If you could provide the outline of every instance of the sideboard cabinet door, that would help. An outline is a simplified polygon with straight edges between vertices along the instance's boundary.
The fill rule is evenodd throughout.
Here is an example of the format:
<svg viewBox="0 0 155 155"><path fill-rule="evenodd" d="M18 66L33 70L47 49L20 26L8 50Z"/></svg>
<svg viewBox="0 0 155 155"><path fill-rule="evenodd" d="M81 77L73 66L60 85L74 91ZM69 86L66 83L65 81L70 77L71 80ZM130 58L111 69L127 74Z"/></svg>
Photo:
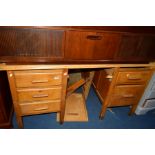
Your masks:
<svg viewBox="0 0 155 155"><path fill-rule="evenodd" d="M155 36L151 35L147 35L129 34L122 34L122 35L119 48L115 58L117 60L124 61L128 61L130 62L135 61L140 62L144 61L148 62L152 60L155 60Z"/></svg>
<svg viewBox="0 0 155 155"><path fill-rule="evenodd" d="M124 60L129 60L131 61L135 59L139 58L138 47L139 46L141 37L139 35L129 34L122 34L121 39L121 40L118 52L117 51L116 59L122 60L126 61Z"/></svg>
<svg viewBox="0 0 155 155"><path fill-rule="evenodd" d="M1 59L4 57L17 57L15 58L24 57L32 57L36 58L37 57L54 58L58 58L63 57L64 53L64 47L65 31L63 30L52 30L48 29L30 28L14 28L9 27L5 28L0 28L0 55Z"/></svg>
<svg viewBox="0 0 155 155"><path fill-rule="evenodd" d="M119 46L120 39L120 35L116 33L98 32L77 31L67 31L66 34L66 42L65 59L72 60L112 60Z"/></svg>
<svg viewBox="0 0 155 155"><path fill-rule="evenodd" d="M153 35L146 35L142 37L141 44L139 48L139 56L143 57L145 59L149 59L147 60L151 61L155 60L155 36Z"/></svg>

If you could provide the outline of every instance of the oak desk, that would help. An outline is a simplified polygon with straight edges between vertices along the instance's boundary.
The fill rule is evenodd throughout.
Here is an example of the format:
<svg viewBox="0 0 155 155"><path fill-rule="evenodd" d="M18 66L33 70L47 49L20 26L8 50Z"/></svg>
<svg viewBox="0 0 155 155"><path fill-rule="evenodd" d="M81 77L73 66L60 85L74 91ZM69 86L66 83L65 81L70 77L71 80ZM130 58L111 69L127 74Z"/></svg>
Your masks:
<svg viewBox="0 0 155 155"><path fill-rule="evenodd" d="M91 69L87 77L87 79L89 78L84 85L85 89L84 93L85 99L86 99L89 93L90 86L92 83L93 78L94 74L94 69L98 68L102 69L109 68L138 68L136 67L151 68L149 69L155 68L155 64L154 63L144 64L79 64L81 65L74 64L56 65L38 65L9 65L2 63L4 64L0 64L0 71L6 71L8 72L8 76L14 72L27 71L33 72L39 70L37 71L43 72L49 70L57 70L80 69ZM64 104L63 108L61 110L63 115L61 117L61 122L62 124L64 120L65 102L65 101L64 102ZM21 119L18 117L17 116L18 120L17 118L20 127L23 127ZM14 100L14 95L16 95L15 91L15 87L13 91L11 87L12 93L12 97ZM63 91L63 96L64 100L66 95L66 90ZM63 85L64 89L65 89L66 85ZM9 83L11 84L10 86L12 87L12 82ZM30 111L32 111L31 108ZM12 77L11 75L10 77Z"/></svg>

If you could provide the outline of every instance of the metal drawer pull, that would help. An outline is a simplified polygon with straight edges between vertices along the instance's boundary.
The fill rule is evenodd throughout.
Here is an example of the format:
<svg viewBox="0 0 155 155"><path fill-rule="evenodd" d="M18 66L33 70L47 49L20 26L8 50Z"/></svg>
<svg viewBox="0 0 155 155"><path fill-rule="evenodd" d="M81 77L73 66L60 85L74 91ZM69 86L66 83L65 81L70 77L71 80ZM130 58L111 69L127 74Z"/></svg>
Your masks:
<svg viewBox="0 0 155 155"><path fill-rule="evenodd" d="M60 76L56 76L52 79L56 80L60 79Z"/></svg>
<svg viewBox="0 0 155 155"><path fill-rule="evenodd" d="M102 36L98 35L89 35L88 34L87 39L94 40L101 40L102 38Z"/></svg>
<svg viewBox="0 0 155 155"><path fill-rule="evenodd" d="M136 77L132 76L129 74L127 74L128 81L129 80L141 80L141 77Z"/></svg>
<svg viewBox="0 0 155 155"><path fill-rule="evenodd" d="M32 83L44 83L48 82L48 80L33 80Z"/></svg>
<svg viewBox="0 0 155 155"><path fill-rule="evenodd" d="M121 97L126 98L133 98L135 96L132 94L128 94L130 95L124 95Z"/></svg>
<svg viewBox="0 0 155 155"><path fill-rule="evenodd" d="M31 97L36 98L41 98L48 97L48 94L36 94L38 95L34 95Z"/></svg>
<svg viewBox="0 0 155 155"><path fill-rule="evenodd" d="M33 110L35 111L47 110L49 108L47 107L44 107L35 109Z"/></svg>

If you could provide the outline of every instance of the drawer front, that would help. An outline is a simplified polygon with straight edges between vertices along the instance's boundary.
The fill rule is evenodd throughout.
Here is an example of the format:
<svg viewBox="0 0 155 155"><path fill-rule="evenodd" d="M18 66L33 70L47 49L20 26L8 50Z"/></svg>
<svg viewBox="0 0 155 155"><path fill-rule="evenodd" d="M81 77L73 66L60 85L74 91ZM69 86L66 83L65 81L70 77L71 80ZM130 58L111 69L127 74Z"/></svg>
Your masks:
<svg viewBox="0 0 155 155"><path fill-rule="evenodd" d="M36 89L18 89L17 91L18 97L18 101L21 102L28 102L35 101L48 100L52 100L61 99L61 89L63 88L59 87L54 87L56 88L52 87L54 88L44 88L38 89L40 88Z"/></svg>
<svg viewBox="0 0 155 155"><path fill-rule="evenodd" d="M129 72L119 72L118 75L116 83L119 84L136 84L140 83L143 84L149 79L150 73L149 71L142 71L138 72L136 71L133 71Z"/></svg>
<svg viewBox="0 0 155 155"><path fill-rule="evenodd" d="M129 105L133 104L138 103L138 101L140 98L143 92L144 88L143 86L139 85L135 86L137 85L126 85L124 86L116 86L113 91L112 94L111 99L109 103L109 106L118 106Z"/></svg>
<svg viewBox="0 0 155 155"><path fill-rule="evenodd" d="M114 96L114 98L113 96L108 104L108 106L123 106L132 105L138 103L136 100L137 99L131 98L122 98Z"/></svg>
<svg viewBox="0 0 155 155"><path fill-rule="evenodd" d="M56 100L58 101L48 101L36 102L30 103L20 104L20 107L22 115L38 114L52 112L58 112L60 111L60 107L61 103L60 100Z"/></svg>
<svg viewBox="0 0 155 155"><path fill-rule="evenodd" d="M62 70L45 70L39 71L41 70L37 70L35 71L15 71L14 74L16 83L16 87L18 88L27 87L43 87L56 85L60 85L62 82Z"/></svg>
<svg viewBox="0 0 155 155"><path fill-rule="evenodd" d="M85 31L67 31L66 36L66 47L65 58L71 60L112 60L119 46L120 39L120 35L115 33L108 33Z"/></svg>

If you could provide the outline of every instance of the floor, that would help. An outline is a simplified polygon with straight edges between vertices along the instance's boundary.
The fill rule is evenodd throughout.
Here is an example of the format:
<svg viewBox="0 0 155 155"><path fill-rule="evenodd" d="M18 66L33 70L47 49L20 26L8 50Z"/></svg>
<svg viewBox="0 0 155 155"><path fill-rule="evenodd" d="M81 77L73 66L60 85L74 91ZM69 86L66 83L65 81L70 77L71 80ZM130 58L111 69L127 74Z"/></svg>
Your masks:
<svg viewBox="0 0 155 155"><path fill-rule="evenodd" d="M89 121L87 122L66 122L62 125L59 124L56 120L56 113L46 114L41 115L27 116L23 118L24 126L25 129L155 129L155 110L151 111L144 115L136 116L138 115L128 116L128 113L130 109L129 107L122 107L112 108L112 110L108 109L106 113L105 117L103 120L99 120L98 116L101 108L101 104L93 88L91 88L88 99L87 100L87 106ZM18 128L16 121L15 116L14 114L13 120L13 124L14 128Z"/></svg>

